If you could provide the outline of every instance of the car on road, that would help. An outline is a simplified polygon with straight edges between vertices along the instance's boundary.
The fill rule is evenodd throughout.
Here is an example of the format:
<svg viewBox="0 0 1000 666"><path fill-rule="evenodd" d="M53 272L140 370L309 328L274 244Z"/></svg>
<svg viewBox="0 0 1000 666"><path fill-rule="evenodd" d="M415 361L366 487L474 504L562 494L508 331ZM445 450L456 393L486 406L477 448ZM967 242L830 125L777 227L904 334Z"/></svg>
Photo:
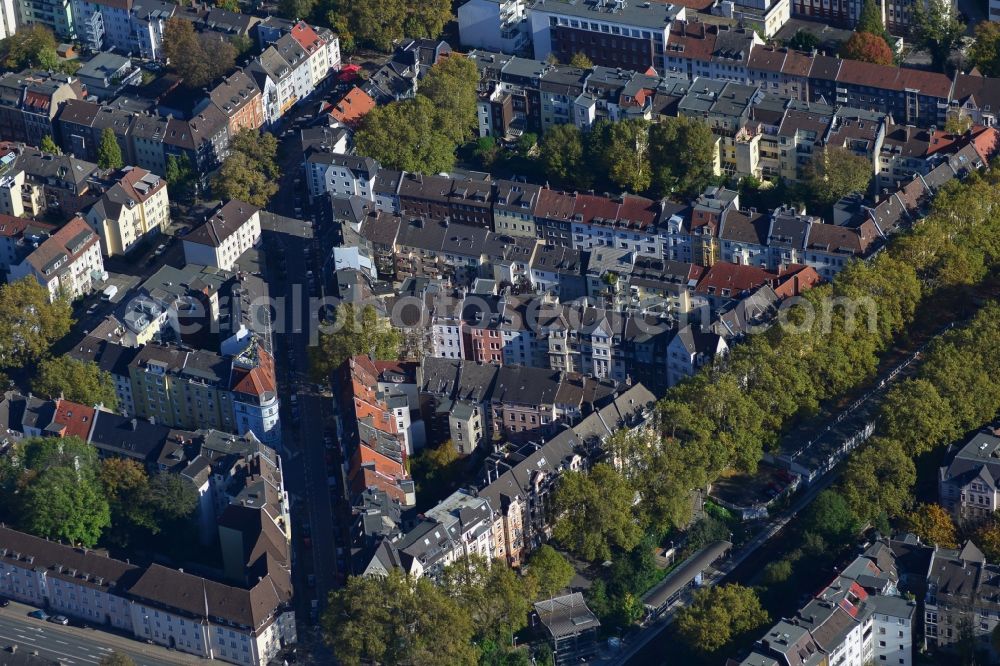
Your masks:
<svg viewBox="0 0 1000 666"><path fill-rule="evenodd" d="M5 598L0 598L0 607L5 607L9 606L10 602L10 600Z"/></svg>
<svg viewBox="0 0 1000 666"><path fill-rule="evenodd" d="M161 255L165 252L167 245L164 243L158 245L154 253L154 256L159 256Z"/></svg>
<svg viewBox="0 0 1000 666"><path fill-rule="evenodd" d="M41 610L36 610L29 613L28 612L28 616L36 619L45 620L49 618L48 614Z"/></svg>
<svg viewBox="0 0 1000 666"><path fill-rule="evenodd" d="M65 626L69 625L69 619L62 615L49 616L51 617L46 618L49 622Z"/></svg>

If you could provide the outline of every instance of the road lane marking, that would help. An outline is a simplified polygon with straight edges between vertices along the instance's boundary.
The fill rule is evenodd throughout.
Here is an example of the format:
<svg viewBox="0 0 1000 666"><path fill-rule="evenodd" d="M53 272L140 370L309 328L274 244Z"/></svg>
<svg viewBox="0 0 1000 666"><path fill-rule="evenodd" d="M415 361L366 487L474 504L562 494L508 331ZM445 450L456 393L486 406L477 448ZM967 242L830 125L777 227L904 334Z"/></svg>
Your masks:
<svg viewBox="0 0 1000 666"><path fill-rule="evenodd" d="M58 655L68 659L70 658L77 659L90 663L96 664L100 663L95 660L85 659L76 655L72 655L57 651L50 648L39 645L40 646L29 646L41 652L47 652ZM17 644L16 640L8 636L0 635L0 639L11 641Z"/></svg>
<svg viewBox="0 0 1000 666"><path fill-rule="evenodd" d="M33 642L37 641L35 640L37 639L27 637L22 634L17 634L21 639Z"/></svg>
<svg viewBox="0 0 1000 666"><path fill-rule="evenodd" d="M55 641L64 645L68 645L68 643L64 641L58 639L54 639Z"/></svg>

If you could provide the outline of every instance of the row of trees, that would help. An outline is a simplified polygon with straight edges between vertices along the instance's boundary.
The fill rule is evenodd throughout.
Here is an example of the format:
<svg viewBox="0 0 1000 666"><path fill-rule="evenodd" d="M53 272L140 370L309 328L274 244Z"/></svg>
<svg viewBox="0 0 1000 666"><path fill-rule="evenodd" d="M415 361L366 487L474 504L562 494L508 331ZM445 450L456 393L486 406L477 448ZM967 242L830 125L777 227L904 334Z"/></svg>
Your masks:
<svg viewBox="0 0 1000 666"><path fill-rule="evenodd" d="M189 482L176 475L164 473L150 478L140 464L130 460L112 458L100 462L95 448L75 437L61 438L35 438L15 443L11 453L0 460L0 485L6 499L0 511L4 521L37 536L57 539L90 547L96 545L106 534L111 544L125 545L137 531L155 534L166 524L190 515L197 506L197 492Z"/></svg>
<svg viewBox="0 0 1000 666"><path fill-rule="evenodd" d="M476 557L461 560L447 567L437 585L426 577L415 579L396 569L384 577L350 577L345 587L330 594L329 606L322 620L325 640L336 649L338 661L346 665L369 663L398 664L530 664L530 658L526 650L512 648L514 634L526 627L532 600L553 595L563 589L572 578L573 568L562 556L546 545L534 554L521 574L500 563Z"/></svg>
<svg viewBox="0 0 1000 666"><path fill-rule="evenodd" d="M400 0L297 0L280 0L279 10L284 17L291 19L311 19L314 23L329 25L339 36L342 50L350 52L358 45L368 46L383 51L390 51L394 43L405 38L438 38L452 17L452 6L450 0L429 0L416 5Z"/></svg>
<svg viewBox="0 0 1000 666"><path fill-rule="evenodd" d="M418 94L413 98L377 107L365 116L355 138L357 152L374 158L385 167L423 173L435 173L449 170L455 164L455 149L471 139L477 126L477 88L479 77L475 63L466 58L450 57L433 66L421 82Z"/></svg>
<svg viewBox="0 0 1000 666"><path fill-rule="evenodd" d="M259 207L265 207L278 190L277 182L281 175L276 159L278 142L273 134L244 127L232 137L229 147L230 153L214 178L212 186L214 194L223 200L238 199ZM179 172L174 177L180 178L184 175ZM184 166L177 162L178 170Z"/></svg>
<svg viewBox="0 0 1000 666"><path fill-rule="evenodd" d="M923 296L977 282L1000 264L1000 191L994 171L987 176L972 175L965 183L954 182L941 191L928 218L873 259L851 263L834 281L807 292L800 302L785 312L782 326L773 326L736 346L724 362L710 367L670 390L658 406L655 428L640 433L619 432L607 442L617 466L597 464L588 478L582 473L564 474L554 497L556 539L581 558L598 561L629 551L646 531L660 534L686 526L691 518L690 489L705 486L726 468L753 473L765 449L775 447L792 422L815 413L822 401L845 394L872 377L880 355L910 323ZM917 440L928 447L985 422L1000 406L1000 387L990 384L986 374L1000 362L1000 353L990 361L939 352L924 367L938 393L950 386L947 406L939 400L908 407L903 403L933 392L923 384L908 383L890 395L879 442L859 452L848 466L845 501L860 519L900 514L915 478L912 460ZM996 337L995 328L983 320L972 328ZM979 353L993 353L998 336L991 345L983 339ZM930 421L935 426L924 433L913 425ZM983 400L960 402L969 393L986 396Z"/></svg>
<svg viewBox="0 0 1000 666"><path fill-rule="evenodd" d="M587 133L572 124L557 125L548 130L539 146L540 159L548 176L564 187L582 190L597 187L648 193L658 196L694 196L714 180L715 139L709 127L699 120L685 117L670 117L654 124L642 119L629 119L617 122L599 120Z"/></svg>

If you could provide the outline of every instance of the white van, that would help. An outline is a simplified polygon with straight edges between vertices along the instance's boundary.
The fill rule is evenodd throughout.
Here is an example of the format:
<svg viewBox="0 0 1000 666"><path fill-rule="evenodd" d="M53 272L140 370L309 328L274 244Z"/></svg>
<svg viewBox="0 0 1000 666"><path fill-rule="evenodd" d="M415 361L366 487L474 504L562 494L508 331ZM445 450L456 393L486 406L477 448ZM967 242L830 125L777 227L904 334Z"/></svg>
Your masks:
<svg viewBox="0 0 1000 666"><path fill-rule="evenodd" d="M118 287L114 285L110 285L103 290L101 299L105 301L109 301L117 295L118 291Z"/></svg>

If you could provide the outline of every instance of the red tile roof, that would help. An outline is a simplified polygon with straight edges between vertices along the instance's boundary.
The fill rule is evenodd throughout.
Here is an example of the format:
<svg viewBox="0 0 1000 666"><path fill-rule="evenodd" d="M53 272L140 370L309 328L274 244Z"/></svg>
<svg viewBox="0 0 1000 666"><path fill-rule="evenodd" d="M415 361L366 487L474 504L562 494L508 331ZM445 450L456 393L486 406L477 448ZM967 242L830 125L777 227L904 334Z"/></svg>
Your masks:
<svg viewBox="0 0 1000 666"><path fill-rule="evenodd" d="M347 124L352 124L357 122L377 106L375 100L361 89L355 86L336 104L331 105L329 112L331 117L340 122Z"/></svg>
<svg viewBox="0 0 1000 666"><path fill-rule="evenodd" d="M722 295L722 289L728 289L730 295L735 296L741 292L751 290L774 281L777 276L759 267L734 264L725 262L719 262L710 267L696 287L696 293L710 293L709 288L714 288L713 295Z"/></svg>
<svg viewBox="0 0 1000 666"><path fill-rule="evenodd" d="M299 21L290 31L292 38L308 53L314 53L318 47L320 39L316 32L309 25L303 21Z"/></svg>
<svg viewBox="0 0 1000 666"><path fill-rule="evenodd" d="M95 408L66 400L59 399L56 403L56 410L54 418L54 423L64 426L63 437L74 436L86 441L88 440L96 412Z"/></svg>

